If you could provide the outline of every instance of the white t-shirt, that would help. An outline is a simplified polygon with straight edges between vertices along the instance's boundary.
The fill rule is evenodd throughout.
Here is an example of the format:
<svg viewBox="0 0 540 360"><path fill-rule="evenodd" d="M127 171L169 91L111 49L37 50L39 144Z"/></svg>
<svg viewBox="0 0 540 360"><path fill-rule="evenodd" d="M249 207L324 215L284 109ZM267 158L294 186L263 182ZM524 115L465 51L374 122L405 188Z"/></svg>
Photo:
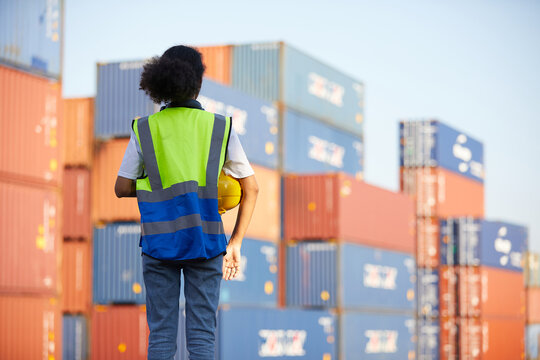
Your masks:
<svg viewBox="0 0 540 360"><path fill-rule="evenodd" d="M227 150L225 162L223 166L223 170L226 175L239 179L254 175L254 171L250 165L237 135L232 126ZM122 163L118 172L118 176L134 180L141 176L143 172L143 157L135 134L132 128L130 140L126 149Z"/></svg>

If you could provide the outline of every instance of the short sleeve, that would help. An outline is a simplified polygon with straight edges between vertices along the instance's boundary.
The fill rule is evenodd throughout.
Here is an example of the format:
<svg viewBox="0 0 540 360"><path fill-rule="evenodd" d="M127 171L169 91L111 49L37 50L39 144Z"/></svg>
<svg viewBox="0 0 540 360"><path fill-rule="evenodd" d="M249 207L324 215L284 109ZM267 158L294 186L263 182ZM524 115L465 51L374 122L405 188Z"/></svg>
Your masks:
<svg viewBox="0 0 540 360"><path fill-rule="evenodd" d="M238 136L232 127L231 131L227 151L227 155L223 170L225 174L238 179L245 178L255 174L249 162L238 137Z"/></svg>
<svg viewBox="0 0 540 360"><path fill-rule="evenodd" d="M133 130L131 130L131 135L130 140L126 149L122 163L118 172L118 176L130 179L135 180L140 177L143 173L143 159L136 136Z"/></svg>

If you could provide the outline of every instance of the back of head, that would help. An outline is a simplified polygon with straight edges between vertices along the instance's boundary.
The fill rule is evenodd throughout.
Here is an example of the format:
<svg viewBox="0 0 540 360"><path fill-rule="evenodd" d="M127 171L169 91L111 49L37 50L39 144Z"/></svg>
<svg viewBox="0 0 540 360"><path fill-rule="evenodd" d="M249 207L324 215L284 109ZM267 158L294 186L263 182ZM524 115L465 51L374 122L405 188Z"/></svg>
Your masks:
<svg viewBox="0 0 540 360"><path fill-rule="evenodd" d="M155 57L145 64L140 82L140 89L144 90L151 98L156 103L178 101L184 101L196 97L199 93L205 68L202 62L202 56L196 49L181 45L171 47L160 57Z"/></svg>

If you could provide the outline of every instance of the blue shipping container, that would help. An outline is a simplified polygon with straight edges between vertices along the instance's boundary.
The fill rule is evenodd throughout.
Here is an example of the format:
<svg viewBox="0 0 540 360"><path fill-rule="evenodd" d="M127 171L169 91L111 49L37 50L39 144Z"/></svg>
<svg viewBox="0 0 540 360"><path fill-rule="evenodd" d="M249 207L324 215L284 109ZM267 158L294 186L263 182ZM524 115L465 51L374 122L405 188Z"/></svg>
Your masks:
<svg viewBox="0 0 540 360"><path fill-rule="evenodd" d="M413 258L406 254L352 244L336 244L324 242L304 242L287 246L286 275L286 300L288 306L341 307L348 309L382 309L386 311L413 312L415 308L415 264Z"/></svg>
<svg viewBox="0 0 540 360"><path fill-rule="evenodd" d="M440 328L438 319L418 319L417 322L417 330L418 334L417 341L417 355L416 359L421 360L439 360L439 344Z"/></svg>
<svg viewBox="0 0 540 360"><path fill-rule="evenodd" d="M402 315L394 315L378 313L344 312L340 317L340 359L345 360L355 360L359 359L372 360L394 360L414 359L416 351L415 336L415 321L412 316Z"/></svg>
<svg viewBox="0 0 540 360"><path fill-rule="evenodd" d="M61 77L61 51L63 32L62 26L63 20L63 0L35 0L17 1L1 0L0 5L0 62L30 72L58 79Z"/></svg>
<svg viewBox="0 0 540 360"><path fill-rule="evenodd" d="M145 290L142 273L141 251L139 247L140 231L140 224L134 223L114 223L107 225L103 228L95 228L93 240L94 246L93 259L93 298L95 304L117 304L126 303L145 304Z"/></svg>
<svg viewBox="0 0 540 360"><path fill-rule="evenodd" d="M456 232L457 231L455 221L453 218L447 218L439 221L440 228L439 233L440 265L456 265L459 263L458 258L458 248Z"/></svg>
<svg viewBox="0 0 540 360"><path fill-rule="evenodd" d="M484 182L484 167L483 144L477 140L436 120L427 121L409 121L400 123L400 166L405 167L442 167L480 182Z"/></svg>
<svg viewBox="0 0 540 360"><path fill-rule="evenodd" d="M435 317L439 315L439 271L435 269L417 268L417 284L418 312L418 316Z"/></svg>
<svg viewBox="0 0 540 360"><path fill-rule="evenodd" d="M280 101L288 107L334 125L352 133L359 135L363 134L363 117L364 87L362 83L288 45L277 42L235 46L233 52L232 86L251 95L270 101Z"/></svg>
<svg viewBox="0 0 540 360"><path fill-rule="evenodd" d="M527 325L526 330L526 359L537 359L540 354L539 352L540 330L540 324L533 325Z"/></svg>
<svg viewBox="0 0 540 360"><path fill-rule="evenodd" d="M363 171L363 141L361 137L356 136L322 123L311 118L292 111L285 111L283 120L284 128L283 135L284 139L283 157L284 161L283 168L286 173L318 173L332 171L342 171L362 179Z"/></svg>
<svg viewBox="0 0 540 360"><path fill-rule="evenodd" d="M88 335L87 322L84 316L63 315L63 327L62 331L63 335L62 344L63 349L62 352L62 360L86 360L88 357Z"/></svg>

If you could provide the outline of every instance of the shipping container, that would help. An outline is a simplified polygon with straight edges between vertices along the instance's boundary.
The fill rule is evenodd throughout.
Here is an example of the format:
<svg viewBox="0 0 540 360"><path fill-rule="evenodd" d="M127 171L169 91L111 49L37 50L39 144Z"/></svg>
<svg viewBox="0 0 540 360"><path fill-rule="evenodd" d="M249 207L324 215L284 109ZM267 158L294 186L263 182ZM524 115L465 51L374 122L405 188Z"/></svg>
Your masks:
<svg viewBox="0 0 540 360"><path fill-rule="evenodd" d="M537 360L540 355L539 349L540 337L540 324L531 325L530 324L526 326L526 360Z"/></svg>
<svg viewBox="0 0 540 360"><path fill-rule="evenodd" d="M144 304L146 295L143 281L141 251L139 247L140 234L140 224L134 223L113 223L101 228L95 228L93 242L94 246L93 253L93 299L95 304L110 304L129 303Z"/></svg>
<svg viewBox="0 0 540 360"><path fill-rule="evenodd" d="M97 305L93 308L91 323L91 359L96 360L146 360L149 330L147 326L146 311L145 306L122 305L110 306Z"/></svg>
<svg viewBox="0 0 540 360"><path fill-rule="evenodd" d="M58 291L57 284L58 268L60 264L59 249L61 242L60 229L61 225L60 202L59 191L38 187L24 186L12 183L0 182L0 249L0 293L35 294L41 294L56 295Z"/></svg>
<svg viewBox="0 0 540 360"><path fill-rule="evenodd" d="M401 253L351 244L338 244L319 241L313 242L290 243L287 248L286 291L287 306L304 307L338 307L348 309L376 309L384 311L413 313L415 306L415 266L414 259L409 255Z"/></svg>
<svg viewBox="0 0 540 360"><path fill-rule="evenodd" d="M25 359L62 360L62 319L60 306L57 299L46 297L12 296L0 295L0 359Z"/></svg>
<svg viewBox="0 0 540 360"><path fill-rule="evenodd" d="M251 164L259 186L259 192L253 215L245 236L251 238L278 242L281 237L281 178L278 171ZM222 219L226 233L232 233L235 225L238 212L238 206L222 215Z"/></svg>
<svg viewBox="0 0 540 360"><path fill-rule="evenodd" d="M282 132L283 138L283 171L290 173L318 173L336 171L343 171L361 180L363 176L363 142L362 138L318 121L312 118L287 109L283 114L283 128Z"/></svg>
<svg viewBox="0 0 540 360"><path fill-rule="evenodd" d="M204 76L222 84L229 85L231 81L231 69L232 45L222 45L220 46L200 46L195 48L201 53L203 63L205 66Z"/></svg>
<svg viewBox="0 0 540 360"><path fill-rule="evenodd" d="M439 264L439 236L440 232L439 227L439 221L437 218L429 217L417 217L417 231L416 250L417 262L419 267L436 268Z"/></svg>
<svg viewBox="0 0 540 360"><path fill-rule="evenodd" d="M63 243L62 250L62 308L63 312L73 314L81 313L86 314L90 310L91 296L91 289L92 285L91 278L92 267L91 244L87 241L70 241Z"/></svg>
<svg viewBox="0 0 540 360"><path fill-rule="evenodd" d="M439 308L440 316L446 318L458 316L458 271L456 267L450 266L439 266L439 272L440 276L439 281Z"/></svg>
<svg viewBox="0 0 540 360"><path fill-rule="evenodd" d="M116 139L110 141L97 143L96 148L91 180L92 184L92 221L95 223L121 221L140 221L140 215L136 198L117 198L115 194L114 189L118 171L122 162L123 157L129 141L128 139Z"/></svg>
<svg viewBox="0 0 540 360"><path fill-rule="evenodd" d="M440 329L440 335L439 339L440 347L440 352L439 350L441 360L458 360L459 351L458 342L458 332L459 318L451 317L442 317L439 319Z"/></svg>
<svg viewBox="0 0 540 360"><path fill-rule="evenodd" d="M70 239L90 239L92 233L91 222L90 197L90 170L83 168L65 168L64 173L63 200L63 237Z"/></svg>
<svg viewBox="0 0 540 360"><path fill-rule="evenodd" d="M63 100L64 146L64 161L66 166L76 166L91 167L92 163L93 149L94 106L94 98L72 98Z"/></svg>
<svg viewBox="0 0 540 360"><path fill-rule="evenodd" d="M425 121L408 121L400 122L400 167L440 167L483 183L485 174L484 163L483 144L477 140L462 132L448 126L437 120L429 120Z"/></svg>
<svg viewBox="0 0 540 360"><path fill-rule="evenodd" d="M482 359L483 338L483 328L481 319L477 318L459 318L458 323L458 332L459 360L477 360ZM511 357L509 358L499 358L502 359L521 359L519 358Z"/></svg>
<svg viewBox="0 0 540 360"><path fill-rule="evenodd" d="M439 352L439 348L440 326L438 319L417 319L417 331L418 335L417 342L417 354L416 359L421 360L439 360L440 357Z"/></svg>
<svg viewBox="0 0 540 360"><path fill-rule="evenodd" d="M527 322L533 324L540 323L540 288L527 288Z"/></svg>
<svg viewBox="0 0 540 360"><path fill-rule="evenodd" d="M327 311L313 310L275 309L228 307L222 309L218 312L217 347L217 359L222 360L278 358L285 359L317 359L328 360L337 359L337 331L336 316ZM239 342L241 338L241 346Z"/></svg>
<svg viewBox="0 0 540 360"><path fill-rule="evenodd" d="M240 271L238 276L234 279L229 281L222 281L220 289L220 304L227 304L235 306L277 307L277 247L275 243L271 242L244 238L242 243Z"/></svg>
<svg viewBox="0 0 540 360"><path fill-rule="evenodd" d="M527 252L525 258L524 274L525 276L525 283L527 287L540 287L540 254L531 252Z"/></svg>
<svg viewBox="0 0 540 360"><path fill-rule="evenodd" d="M413 197L416 203L417 216L436 217L443 218L465 216L484 217L484 188L483 184L439 167L440 168L400 168L400 187L401 191Z"/></svg>
<svg viewBox="0 0 540 360"><path fill-rule="evenodd" d="M63 315L63 337L62 346L63 360L88 360L88 331L86 318L83 316Z"/></svg>
<svg viewBox="0 0 540 360"><path fill-rule="evenodd" d="M340 316L340 336L339 357L343 360L354 360L358 359L375 360L408 360L416 359L415 329L416 329L414 317L407 315L394 315L379 313L343 312Z"/></svg>
<svg viewBox="0 0 540 360"><path fill-rule="evenodd" d="M284 216L284 237L289 240L332 239L414 254L415 239L415 219L413 202L405 195L393 192L367 184L343 173L319 175L289 175L284 178Z"/></svg>
<svg viewBox="0 0 540 360"><path fill-rule="evenodd" d="M61 184L63 140L62 136L61 85L56 82L0 66L0 115L4 120L0 122L0 173L3 179L9 177L19 180L55 186Z"/></svg>
<svg viewBox="0 0 540 360"><path fill-rule="evenodd" d="M516 359L525 359L525 323L523 318L506 319L492 318L482 318L482 353L480 358L483 360ZM470 360L476 357L469 357ZM466 356L461 359L467 359Z"/></svg>
<svg viewBox="0 0 540 360"><path fill-rule="evenodd" d="M278 101L290 108L339 127L349 132L361 135L363 131L364 91L364 85L360 82L292 47L280 42L237 45L233 50L232 79L232 86L251 95L270 101Z"/></svg>
<svg viewBox="0 0 540 360"><path fill-rule="evenodd" d="M458 251L458 230L455 218L448 218L446 219L441 219L439 223L440 235L439 251L440 253L440 265L446 265L453 266L459 264Z"/></svg>
<svg viewBox="0 0 540 360"><path fill-rule="evenodd" d="M418 303L417 308L419 316L428 317L435 317L439 316L439 272L437 269L417 268L417 295Z"/></svg>
<svg viewBox="0 0 540 360"><path fill-rule="evenodd" d="M34 73L41 74L58 79L61 77L61 58L63 35L63 0L33 0L24 2L12 1L0 1L0 63L8 64Z"/></svg>

